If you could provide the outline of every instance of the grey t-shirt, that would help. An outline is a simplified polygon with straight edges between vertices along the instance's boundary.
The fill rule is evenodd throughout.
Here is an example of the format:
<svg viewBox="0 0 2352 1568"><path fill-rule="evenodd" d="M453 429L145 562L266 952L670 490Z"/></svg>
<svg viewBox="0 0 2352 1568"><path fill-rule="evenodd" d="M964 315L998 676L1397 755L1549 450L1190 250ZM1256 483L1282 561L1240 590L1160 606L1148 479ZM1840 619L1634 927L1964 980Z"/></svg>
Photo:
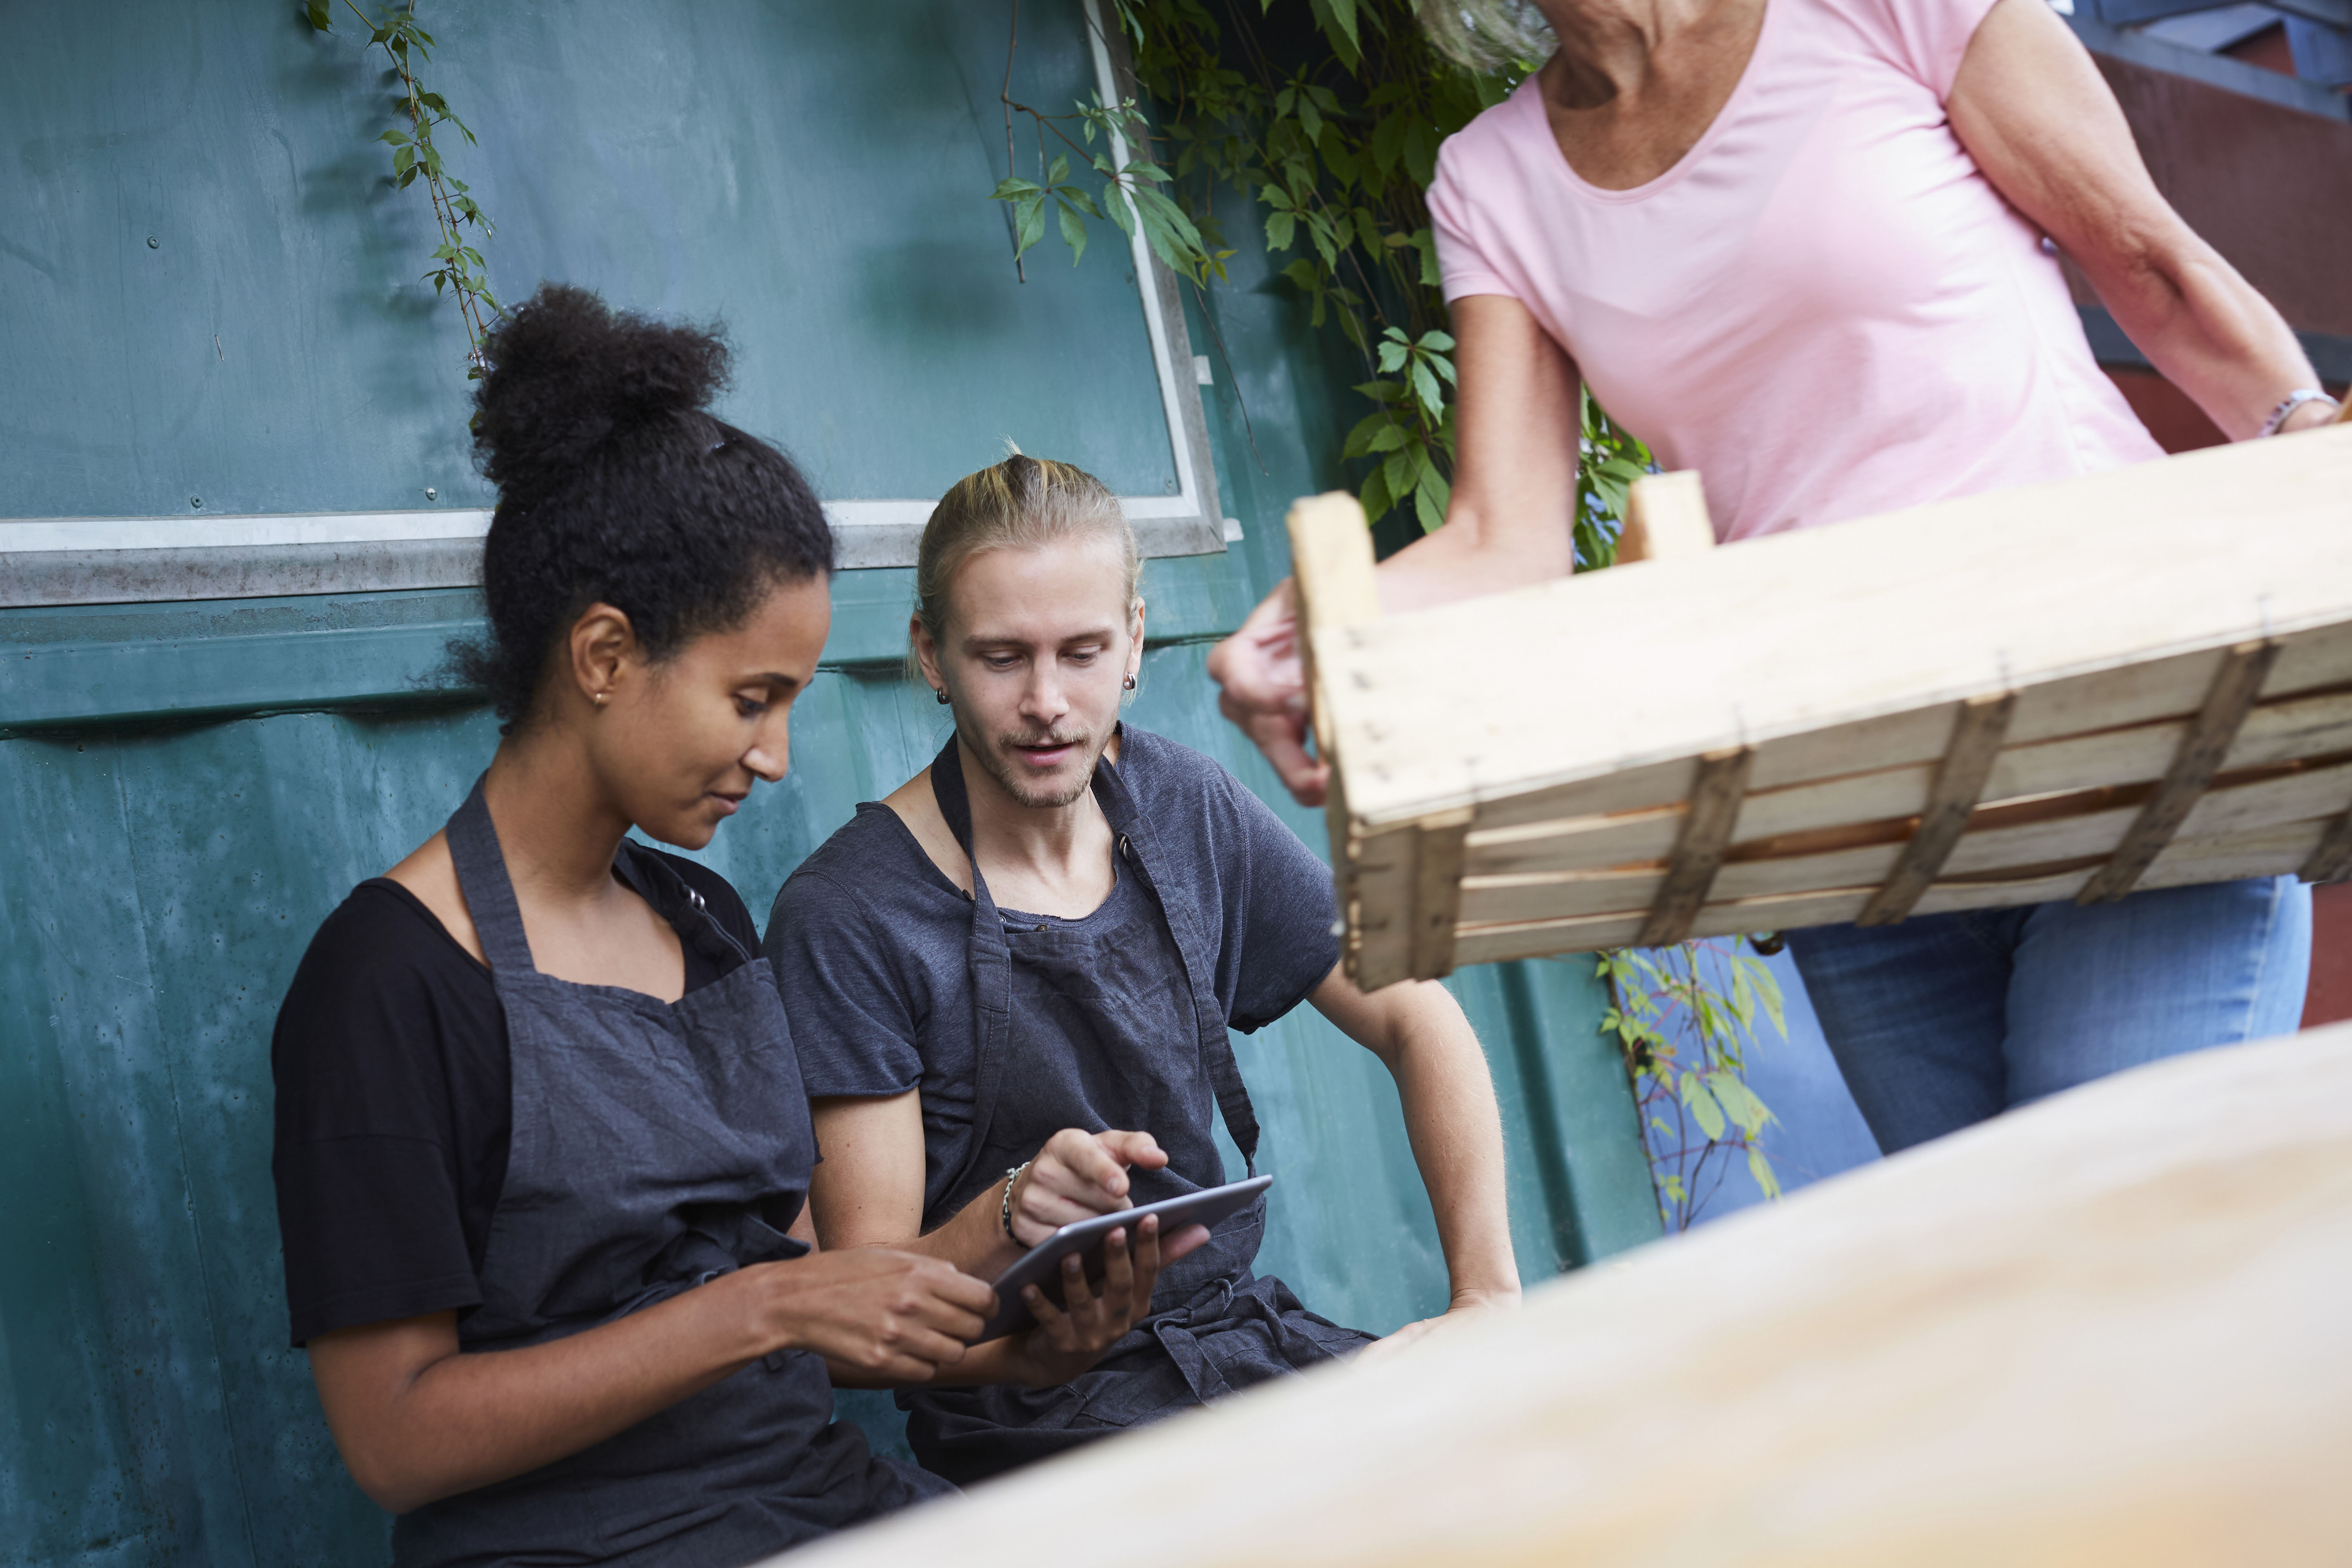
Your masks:
<svg viewBox="0 0 2352 1568"><path fill-rule="evenodd" d="M919 1088L927 1151L926 1211L935 1205L970 1152L975 1076L971 991L966 956L973 908L887 805L868 802L792 875L774 902L764 944L789 1016L809 1095L880 1097ZM1270 810L1213 759L1130 725L1124 730L1118 772L1153 847L1164 899L1184 901L1203 942L1218 1005L1229 1027L1250 1032L1285 1015L1320 983L1338 961L1331 872ZM1171 1002L1188 994L1172 941L1163 947ZM1110 904L1140 895L1124 866ZM1171 1013L1171 1038L1194 1038L1190 1015ZM1002 910L1008 922L1037 918Z"/></svg>

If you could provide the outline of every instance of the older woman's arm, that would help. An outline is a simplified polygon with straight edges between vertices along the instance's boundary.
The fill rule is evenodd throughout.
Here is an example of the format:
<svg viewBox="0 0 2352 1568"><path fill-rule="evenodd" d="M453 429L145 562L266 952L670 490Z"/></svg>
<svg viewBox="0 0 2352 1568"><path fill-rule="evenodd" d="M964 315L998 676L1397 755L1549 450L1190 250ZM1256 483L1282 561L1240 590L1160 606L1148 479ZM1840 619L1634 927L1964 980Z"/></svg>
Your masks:
<svg viewBox="0 0 2352 1568"><path fill-rule="evenodd" d="M1483 595L1567 574L1572 567L1581 386L1576 366L1518 300L1503 296L1474 295L1454 300L1451 310L1459 388L1456 466L1444 526L1381 563L1378 584L1383 609L1394 613ZM1328 771L1307 751L1307 716L1291 584L1286 580L1208 659L1209 672L1222 685L1221 709L1259 745L1297 799L1307 805L1322 805Z"/></svg>
<svg viewBox="0 0 2352 1568"><path fill-rule="evenodd" d="M2076 262L2120 325L2160 373L2189 394L2231 439L2251 437L2287 394L2320 384L2285 320L2217 252L2192 231L2159 194L2143 163L2117 102L2084 47L2042 0L1999 0L1973 35L1946 105L1954 131L1998 190ZM2284 422L2287 430L2326 422L2327 405L2305 403Z"/></svg>

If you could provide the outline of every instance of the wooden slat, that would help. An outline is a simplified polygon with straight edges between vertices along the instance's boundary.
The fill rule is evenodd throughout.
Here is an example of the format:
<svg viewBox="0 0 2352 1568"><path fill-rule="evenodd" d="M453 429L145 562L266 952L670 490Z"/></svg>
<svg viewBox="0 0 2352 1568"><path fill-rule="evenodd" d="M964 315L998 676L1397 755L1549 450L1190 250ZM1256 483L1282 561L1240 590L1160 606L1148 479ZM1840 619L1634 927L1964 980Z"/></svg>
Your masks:
<svg viewBox="0 0 2352 1568"><path fill-rule="evenodd" d="M2304 881L2314 883L2332 883L2352 877L2352 808L2334 820L2309 858L2300 867L2298 874ZM2347 406L2352 408L2352 400L2347 400Z"/></svg>
<svg viewBox="0 0 2352 1568"><path fill-rule="evenodd" d="M1643 946L1663 946L1682 941L1717 873L1733 830L1753 752L1745 746L1706 753L1700 759L1685 824L1637 943Z"/></svg>
<svg viewBox="0 0 2352 1568"><path fill-rule="evenodd" d="M1653 868L1464 878L1459 918L1465 927L1495 923L1639 914L1655 906L1664 873ZM2085 873L2068 887L2069 897L2085 883L2091 863L2112 857L2140 812L2134 804L2084 814L1966 833L1945 863L1945 879L1994 876L2069 861L2082 863ZM2186 817L2180 831L2188 839L2208 840L2331 815L2352 790L2352 763L2342 763L2209 791ZM1723 862L1712 881L1708 903L1801 895L1812 890L1880 887L1893 872L1903 846L1890 842L1808 855ZM2289 874L2303 862L2297 858L2269 867L2262 874Z"/></svg>
<svg viewBox="0 0 2352 1568"><path fill-rule="evenodd" d="M1334 633L1380 618L1373 547L1360 503L1346 492L1332 492L1295 501L1286 517L1301 635L1299 650L1318 753L1324 763L1336 764L1338 753L1331 716L1334 708L1323 690L1314 634ZM1381 927L1410 913L1385 901L1394 891L1375 877L1368 901L1366 885L1352 863L1359 834L1348 809L1345 772L1334 764L1328 783L1326 805L1327 840L1333 849L1337 901L1344 923L1343 959L1351 976L1361 967L1366 919ZM1384 963L1385 947L1372 960L1376 970Z"/></svg>
<svg viewBox="0 0 2352 1568"><path fill-rule="evenodd" d="M1681 558L1709 552L1717 544L1697 472L1686 470L1641 476L1630 485L1626 514L1616 559L1622 564Z"/></svg>
<svg viewBox="0 0 2352 1568"><path fill-rule="evenodd" d="M1464 858L1464 842L1472 813L1466 807L1417 823L1410 968L1411 979L1438 979L1452 973Z"/></svg>
<svg viewBox="0 0 2352 1568"><path fill-rule="evenodd" d="M1349 977L1368 992L1412 977L1414 942L1412 916L1420 859L1419 827L1409 825L1349 839L1339 872L1346 902L1354 906L1353 940L1345 954Z"/></svg>
<svg viewBox="0 0 2352 1568"><path fill-rule="evenodd" d="M2173 764L2105 867L2091 879L2078 898L2084 904L2119 900L2129 893L2196 805L2225 758L2278 653L2277 642L2265 639L2231 647Z"/></svg>
<svg viewBox="0 0 2352 1568"><path fill-rule="evenodd" d="M1675 805L1496 829L1474 829L1468 839L1467 873L1479 876L1596 868L1664 858L1680 827L1681 808ZM2096 783L2128 784L2160 779L2190 728L2186 718L2006 748L1996 758L1983 794L1987 802L2048 794ZM1933 779L1933 766L1917 764L1769 790L1754 789L1752 782L1770 751L1760 751L1734 836L1733 855L1755 841L1854 823L1879 822L1919 814ZM2249 715L2223 766L2227 771L2352 751L2352 690L2265 702Z"/></svg>
<svg viewBox="0 0 2352 1568"><path fill-rule="evenodd" d="M1938 768L1919 822L1901 853L1890 876L1858 918L1860 925L1900 923L1937 875L1966 830L1991 770L2016 705L2014 692L1964 700L1954 721L1951 742Z"/></svg>
<svg viewBox="0 0 2352 1568"><path fill-rule="evenodd" d="M2176 838L2141 881L2148 889L2278 874L2310 858L2331 820L2315 818L2246 829L2215 839ZM1466 923L1457 931L1455 955L1458 966L1627 946L1635 942L1647 913L1638 910L1567 918ZM1706 905L1695 916L1688 938L1700 939L1843 922L1853 920L1874 894L1875 885L1864 882L1840 888L1816 884L1814 889L1723 900ZM2000 882L1969 881L1937 884L1925 892L1913 912L1916 916L2072 900L2095 868L2088 867L2069 872Z"/></svg>
<svg viewBox="0 0 2352 1568"><path fill-rule="evenodd" d="M2156 722L2189 722L2208 691L2226 650L2217 647L2021 689L2007 740L2011 750L2037 742L2063 741ZM1751 808L1763 805L1768 792L1862 776L1906 766L1923 769L1912 804L1882 815L1910 815L1918 811L1927 779L1949 738L1950 705L1929 704L1882 717L1793 734L1759 743L1750 776ZM1596 775L1541 789L1481 791L1473 833L1618 812L1675 807L1688 795L1688 754L1676 760L1613 769L1596 764ZM2288 638L2263 690L2266 701L2342 685L2352 677L2352 620ZM2169 743L2145 776L2158 778L2178 747ZM2055 785L2008 789L1998 773L1987 787L1995 796Z"/></svg>

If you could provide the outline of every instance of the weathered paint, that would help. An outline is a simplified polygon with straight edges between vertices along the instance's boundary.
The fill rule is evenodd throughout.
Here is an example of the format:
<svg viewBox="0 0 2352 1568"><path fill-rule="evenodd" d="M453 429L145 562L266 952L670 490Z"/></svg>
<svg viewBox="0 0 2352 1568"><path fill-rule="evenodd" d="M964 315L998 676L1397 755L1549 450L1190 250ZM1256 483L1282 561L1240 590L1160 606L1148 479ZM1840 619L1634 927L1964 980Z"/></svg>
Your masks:
<svg viewBox="0 0 2352 1568"><path fill-rule="evenodd" d="M0 1565L302 1564L381 1561L385 1522L344 1477L286 1327L270 1184L268 1037L309 931L356 881L383 870L439 825L493 748L494 723L439 673L446 640L478 626L478 599L456 592L0 613ZM745 372L729 412L807 456L842 495L862 463L905 493L992 458L995 440L935 416L975 405L1033 448L1117 469L1129 415L1103 439L1053 415L1070 387L1116 410L1136 371L1102 345L1135 329L1118 258L1034 257L1025 293L1010 278L984 152L1003 35L950 4L812 9L813 33L670 4L517 5L436 26L452 99L480 132L503 226L492 266L509 292L543 268L646 309L730 318ZM0 512L81 515L157 510L193 489L221 510L401 505L436 476L445 504L469 504L453 320L404 283L419 247L411 207L379 189L354 40L316 44L287 8L141 0L128 12L28 16L0 66L0 156L12 182L0 329L0 437L19 488ZM1245 535L1227 554L1151 563L1153 643L1133 718L1223 759L1319 848L1320 817L1296 808L1216 710L1201 668L1207 646L1288 570L1280 518L1291 497L1340 482L1331 462L1358 379L1247 243L1192 337L1216 357L1208 408L1222 490ZM1385 1072L1310 1013L1238 1042L1265 1128L1262 1163L1281 1178L1265 1261L1329 1316L1382 1330L1444 1305L1444 1268ZM1465 973L1454 982L1493 1060L1509 1141L1515 1239L1530 1279L1646 1239L1656 1227L1620 1067L1594 1027L1601 1005L1589 966L1545 963ZM826 669L795 717L793 774L732 820L709 854L761 917L782 876L832 827L922 764L943 737L939 710L898 676L908 574L865 571L838 578ZM796 86L765 100L788 132L807 226L874 195L897 215L863 231L878 271L814 293L774 229L777 130L744 121L744 73ZM660 59L640 85L662 113L604 107L605 64L529 48L565 16L620 57ZM866 55L900 62L908 83L838 124L810 70ZM932 140L935 167L901 147L877 195L867 134L895 115ZM1070 59L1069 7L1024 6L1024 58ZM226 311L235 372L173 361ZM845 1401L886 1442L896 1428L886 1398ZM740 208L695 205L732 180ZM193 271L141 278L151 254Z"/></svg>

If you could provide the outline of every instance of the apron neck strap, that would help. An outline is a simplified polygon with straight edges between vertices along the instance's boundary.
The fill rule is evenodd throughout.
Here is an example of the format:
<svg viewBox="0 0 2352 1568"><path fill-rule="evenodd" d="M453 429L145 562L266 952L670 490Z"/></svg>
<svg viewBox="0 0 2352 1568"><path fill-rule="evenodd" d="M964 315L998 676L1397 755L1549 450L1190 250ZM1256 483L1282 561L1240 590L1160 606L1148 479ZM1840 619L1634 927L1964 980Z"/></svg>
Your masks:
<svg viewBox="0 0 2352 1568"><path fill-rule="evenodd" d="M484 795L485 773L444 827L461 892L485 955L496 974L536 973L517 900Z"/></svg>

